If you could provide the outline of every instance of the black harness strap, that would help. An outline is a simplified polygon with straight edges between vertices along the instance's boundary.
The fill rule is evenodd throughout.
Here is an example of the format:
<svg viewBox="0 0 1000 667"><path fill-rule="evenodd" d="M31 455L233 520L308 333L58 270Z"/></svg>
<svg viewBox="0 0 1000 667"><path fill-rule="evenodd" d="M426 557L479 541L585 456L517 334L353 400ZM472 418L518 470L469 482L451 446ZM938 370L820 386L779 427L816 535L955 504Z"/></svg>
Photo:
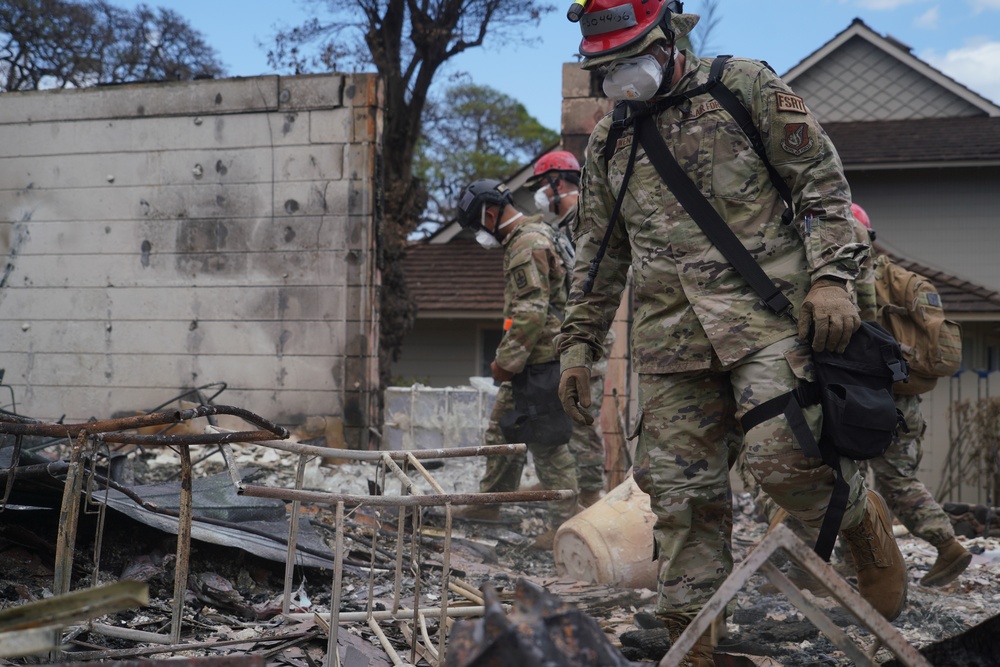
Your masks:
<svg viewBox="0 0 1000 667"><path fill-rule="evenodd" d="M638 142L633 139L632 146L620 189L617 197L600 246L591 263L582 286L582 293L587 296L592 290L602 262L618 219L629 181L633 171Z"/></svg>
<svg viewBox="0 0 1000 667"><path fill-rule="evenodd" d="M733 118L747 137L754 151L762 161L769 175L771 182L786 205L786 209L782 216L784 223L789 224L794 216L793 203L790 188L774 167L768 158L762 138L749 112L732 91L722 81L722 75L725 64L733 56L727 55L719 55L713 60L708 81L680 95L665 97L649 105L632 105L633 111L640 115L648 113L654 114L705 93L710 93ZM630 105L623 101L616 104L612 113L612 122L603 151L604 160L607 164L615 153L618 140L628 125L627 114Z"/></svg>
<svg viewBox="0 0 1000 667"><path fill-rule="evenodd" d="M805 419L803 408L820 403L820 389L817 381L800 385L796 389L763 402L746 413L740 421L744 433L772 418L784 416L803 452L807 457L819 459L834 471L834 483L832 492L814 550L824 561L829 561L849 499L850 486L843 474L840 462L840 457L832 447L820 445L812 433Z"/></svg>
<svg viewBox="0 0 1000 667"><path fill-rule="evenodd" d="M647 156L678 201L716 247L757 294L765 305L776 315L791 316L792 304L777 285L770 279L711 204L702 194L673 156L662 137L652 117L647 116L638 119L636 129L639 142L643 144Z"/></svg>
<svg viewBox="0 0 1000 667"><path fill-rule="evenodd" d="M789 224L794 216L792 198L790 188L771 163L767 155L762 138L749 112L732 91L721 82L722 70L726 62L732 56L726 55L720 55L712 62L708 91L736 121L750 142L751 146L762 161L768 172L771 182L786 205L786 210L782 216L784 223Z"/></svg>

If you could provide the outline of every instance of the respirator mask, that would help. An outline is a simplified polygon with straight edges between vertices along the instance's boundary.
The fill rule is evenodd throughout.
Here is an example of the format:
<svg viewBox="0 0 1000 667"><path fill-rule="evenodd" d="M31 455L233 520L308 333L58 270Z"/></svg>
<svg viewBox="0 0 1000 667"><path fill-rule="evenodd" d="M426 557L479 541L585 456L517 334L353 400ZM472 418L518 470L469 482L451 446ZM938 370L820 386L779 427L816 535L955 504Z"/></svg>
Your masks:
<svg viewBox="0 0 1000 667"><path fill-rule="evenodd" d="M486 249L490 249L497 248L501 246L500 242L488 231L486 229L480 228L475 232L475 238L479 245Z"/></svg>
<svg viewBox="0 0 1000 667"><path fill-rule="evenodd" d="M534 196L534 203L537 210L543 213L549 211L550 199L545 193L545 186L535 191Z"/></svg>
<svg viewBox="0 0 1000 667"><path fill-rule="evenodd" d="M486 206L482 206L480 226L475 233L475 239L483 248L488 249L498 248L502 245L495 235L495 233L511 224L523 216L520 212L513 216L505 222L497 226L495 232L488 231L485 227L485 220Z"/></svg>
<svg viewBox="0 0 1000 667"><path fill-rule="evenodd" d="M603 90L608 97L615 100L636 101L647 101L655 96L663 81L663 69L656 57L650 54L646 54L636 57L626 58L613 62L603 80Z"/></svg>

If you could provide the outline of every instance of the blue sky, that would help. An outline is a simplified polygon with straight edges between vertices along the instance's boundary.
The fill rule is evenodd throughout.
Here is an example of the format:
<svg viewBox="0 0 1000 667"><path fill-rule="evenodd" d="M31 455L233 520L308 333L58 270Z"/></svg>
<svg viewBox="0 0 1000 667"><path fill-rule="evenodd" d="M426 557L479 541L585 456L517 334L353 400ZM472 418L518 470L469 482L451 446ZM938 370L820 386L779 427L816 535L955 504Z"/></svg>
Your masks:
<svg viewBox="0 0 1000 667"><path fill-rule="evenodd" d="M888 34L911 47L915 55L988 99L1000 104L1000 0L759 0L721 0L718 13L719 21L708 39L709 54L725 53L766 60L781 74L848 27L856 16L881 35ZM493 86L523 103L530 113L548 127L559 130L562 62L573 62L580 38L578 27L564 19L569 0L548 0L558 7L537 26L525 25L524 37L534 41L532 45L492 42L458 56L441 73L439 79L466 71L475 83ZM174 8L216 48L230 75L245 76L272 73L260 42L270 42L277 26L298 24L310 15L305 7L318 7L293 0L148 0L145 4ZM703 0L690 0L684 4L687 12L698 13ZM117 0L116 4L133 7L135 0Z"/></svg>

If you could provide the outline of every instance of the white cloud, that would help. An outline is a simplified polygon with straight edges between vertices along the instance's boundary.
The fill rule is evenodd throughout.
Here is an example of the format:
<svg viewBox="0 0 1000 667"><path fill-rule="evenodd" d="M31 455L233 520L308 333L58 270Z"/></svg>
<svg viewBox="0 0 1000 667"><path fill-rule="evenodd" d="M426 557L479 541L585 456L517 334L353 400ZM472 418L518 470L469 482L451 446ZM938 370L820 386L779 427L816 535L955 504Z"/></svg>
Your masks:
<svg viewBox="0 0 1000 667"><path fill-rule="evenodd" d="M995 64L1000 61L1000 42L980 39L959 48L948 51L942 55L930 50L921 55L920 58L965 86L996 103L1000 103L1000 69Z"/></svg>
<svg viewBox="0 0 1000 667"><path fill-rule="evenodd" d="M915 20L914 23L917 27L927 29L936 29L939 25L939 5L934 5Z"/></svg>
<svg viewBox="0 0 1000 667"><path fill-rule="evenodd" d="M968 0L974 13L979 13L985 11L996 10L1000 10L1000 0Z"/></svg>
<svg viewBox="0 0 1000 667"><path fill-rule="evenodd" d="M917 3L923 0L857 0L856 5L862 9L877 10L893 10L906 5ZM973 0L973 2L995 2L998 0Z"/></svg>

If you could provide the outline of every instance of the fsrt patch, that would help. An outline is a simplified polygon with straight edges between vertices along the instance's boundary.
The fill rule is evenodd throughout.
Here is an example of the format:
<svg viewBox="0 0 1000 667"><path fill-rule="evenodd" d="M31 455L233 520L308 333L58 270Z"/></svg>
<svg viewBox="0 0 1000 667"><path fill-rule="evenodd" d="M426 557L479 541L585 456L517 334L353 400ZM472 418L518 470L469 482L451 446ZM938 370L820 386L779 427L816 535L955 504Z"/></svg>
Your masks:
<svg viewBox="0 0 1000 667"><path fill-rule="evenodd" d="M805 114L807 111L804 101L802 98L793 94L782 92L776 92L776 105L778 111L791 112Z"/></svg>

